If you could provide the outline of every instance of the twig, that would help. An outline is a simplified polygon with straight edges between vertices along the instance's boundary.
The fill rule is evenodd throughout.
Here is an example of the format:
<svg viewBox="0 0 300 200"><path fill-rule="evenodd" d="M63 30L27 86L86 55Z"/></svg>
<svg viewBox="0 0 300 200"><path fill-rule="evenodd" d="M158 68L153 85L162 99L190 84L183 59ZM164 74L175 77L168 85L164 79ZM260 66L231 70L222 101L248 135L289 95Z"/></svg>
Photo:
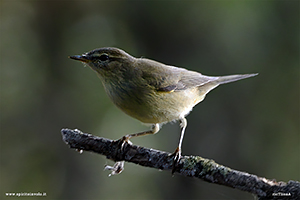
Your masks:
<svg viewBox="0 0 300 200"><path fill-rule="evenodd" d="M234 170L218 164L212 160L203 158L198 156L182 156L175 169L175 173L189 177L199 178L205 181L230 187L249 192L255 195L260 199L300 199L300 182L291 180L287 183L283 182L278 182L247 173ZM162 170L171 170L173 166L173 161L174 157L169 153L152 149L150 149L126 143L122 145L119 140L117 141L94 136L90 134L83 133L77 129L73 130L69 129L62 129L61 131L64 142L68 144L70 148L74 148L80 151L89 151L104 155L109 159L117 162L114 167L107 166L106 169L113 170L112 174L120 173L123 169L123 165L124 161L136 163L142 166L156 168Z"/></svg>

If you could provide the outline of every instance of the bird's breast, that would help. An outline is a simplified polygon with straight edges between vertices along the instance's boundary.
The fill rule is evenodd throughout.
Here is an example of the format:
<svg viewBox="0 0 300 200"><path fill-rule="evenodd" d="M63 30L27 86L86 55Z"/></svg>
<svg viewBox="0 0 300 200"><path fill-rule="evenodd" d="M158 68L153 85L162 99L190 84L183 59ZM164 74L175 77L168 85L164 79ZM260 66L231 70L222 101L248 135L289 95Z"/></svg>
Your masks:
<svg viewBox="0 0 300 200"><path fill-rule="evenodd" d="M126 83L121 84L113 84L105 85L106 92L114 104L124 112L130 116L139 120L144 123L148 123L152 124L157 123L165 123L176 120L187 115L191 111L194 106L202 100L197 93L197 88L193 88L185 90L178 91L166 92L157 91L150 87L139 87Z"/></svg>

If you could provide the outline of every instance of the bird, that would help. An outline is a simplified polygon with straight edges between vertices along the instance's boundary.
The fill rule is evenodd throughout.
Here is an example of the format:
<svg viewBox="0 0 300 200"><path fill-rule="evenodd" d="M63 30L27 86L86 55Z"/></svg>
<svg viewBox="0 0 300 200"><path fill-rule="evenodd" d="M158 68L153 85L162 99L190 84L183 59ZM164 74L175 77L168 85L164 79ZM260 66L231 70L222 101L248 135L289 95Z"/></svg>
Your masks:
<svg viewBox="0 0 300 200"><path fill-rule="evenodd" d="M144 131L123 136L121 139L124 143L135 137L158 133L162 125L171 122L176 121L180 121L181 132L178 145L173 154L174 158L172 174L174 172L175 166L181 158L182 144L187 124L186 116L190 113L194 106L203 101L208 92L222 84L228 83L251 77L258 75L258 73L230 75L222 76L207 76L195 71L188 70L184 68L167 65L147 58L136 58L127 53L123 50L113 47L105 47L95 49L81 55L77 55L69 56L69 58L82 62L96 72L102 83L106 93L113 103L126 114L142 122L142 123L151 125L151 129Z"/></svg>

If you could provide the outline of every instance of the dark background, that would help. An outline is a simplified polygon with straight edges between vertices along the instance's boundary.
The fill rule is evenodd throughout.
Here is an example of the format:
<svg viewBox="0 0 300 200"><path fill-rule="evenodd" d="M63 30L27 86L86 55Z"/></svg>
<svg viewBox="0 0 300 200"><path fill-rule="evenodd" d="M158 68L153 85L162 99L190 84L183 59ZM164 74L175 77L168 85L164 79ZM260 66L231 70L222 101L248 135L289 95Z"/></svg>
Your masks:
<svg viewBox="0 0 300 200"><path fill-rule="evenodd" d="M77 128L85 132L116 140L125 134L146 130L146 126L124 114L111 103L95 73L78 62L68 59L68 55L80 54L99 47L110 46L118 47L137 57L146 57L171 65L180 66L209 75L224 75L240 73L260 73L257 77L221 86L209 93L205 100L193 109L192 113L187 117L188 125L183 144L183 155L199 155L235 169L280 181L299 180L300 159L299 152L300 114L299 99L299 1L242 1L236 0L210 1L41 1L2 0L0 4L1 12L1 69L0 73L1 93L0 99L1 147L1 170L0 199L4 198L6 192L47 192L47 199L253 199L252 195L232 189L177 175L173 177L169 171L161 171L126 163L124 172L118 176L108 177L109 172L103 170L105 164L114 164L105 157L86 152L79 154L62 142L60 131L63 128ZM171 152L176 148L179 138L179 123L164 125L157 135L133 139L133 143L144 146Z"/></svg>

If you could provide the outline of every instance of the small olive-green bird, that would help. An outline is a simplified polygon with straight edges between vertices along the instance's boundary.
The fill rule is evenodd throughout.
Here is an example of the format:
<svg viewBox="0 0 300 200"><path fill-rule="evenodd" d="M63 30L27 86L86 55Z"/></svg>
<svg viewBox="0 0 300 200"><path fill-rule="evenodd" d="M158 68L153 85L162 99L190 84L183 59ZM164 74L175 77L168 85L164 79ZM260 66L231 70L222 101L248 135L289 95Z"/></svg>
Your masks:
<svg viewBox="0 0 300 200"><path fill-rule="evenodd" d="M173 121L179 120L181 123L181 134L178 146L174 153L174 163L178 162L181 156L181 147L187 122L185 116L189 114L193 107L203 100L208 92L217 87L219 85L255 76L258 74L231 75L225 76L207 76L200 73L177 67L171 66L145 58L136 58L130 55L121 49L110 47L106 47L93 50L87 53L80 55L70 56L71 59L78 60L87 65L95 71L101 80L107 94L115 105L128 115L144 123L153 125L151 130L127 135L123 137L124 142L129 140L130 138L149 134L154 134L158 132L163 124Z"/></svg>

